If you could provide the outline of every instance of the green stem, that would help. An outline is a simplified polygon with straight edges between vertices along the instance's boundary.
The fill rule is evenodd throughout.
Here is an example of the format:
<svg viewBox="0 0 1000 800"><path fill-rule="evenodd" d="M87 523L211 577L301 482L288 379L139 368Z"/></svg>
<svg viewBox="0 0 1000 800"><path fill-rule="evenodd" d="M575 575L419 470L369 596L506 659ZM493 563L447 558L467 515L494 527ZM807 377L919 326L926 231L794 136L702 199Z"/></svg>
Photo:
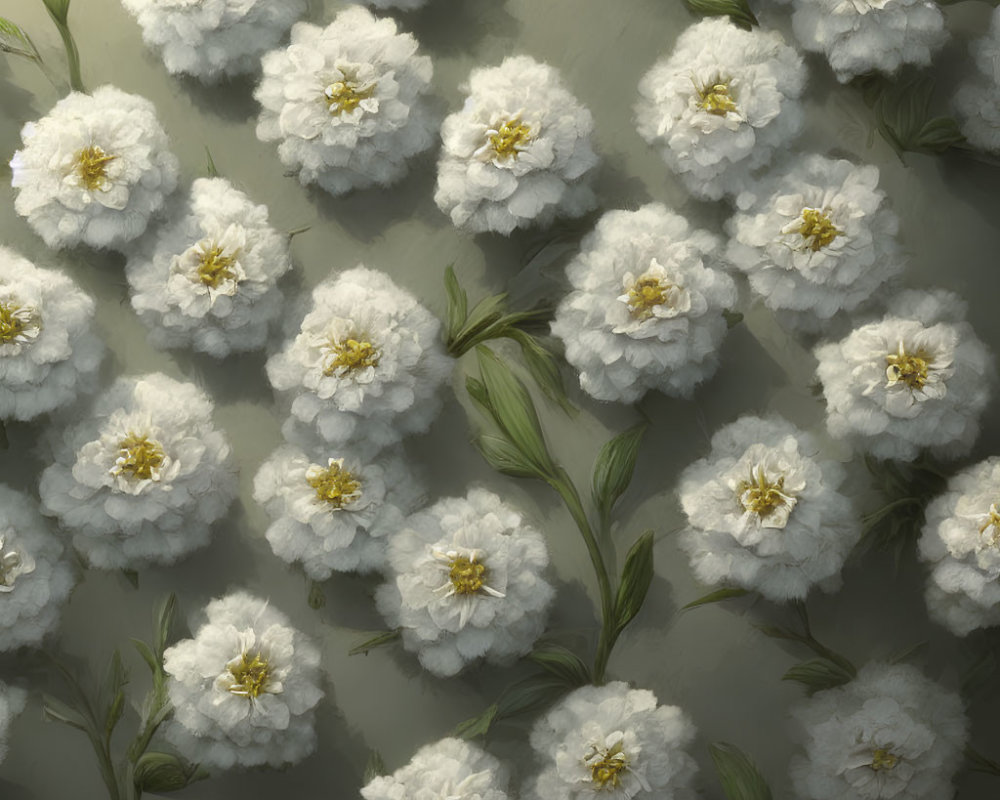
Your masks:
<svg viewBox="0 0 1000 800"><path fill-rule="evenodd" d="M68 25L68 20L62 20L46 5L48 12L59 32L66 50L70 85L73 91L85 92L81 74L80 55L73 36Z"/></svg>

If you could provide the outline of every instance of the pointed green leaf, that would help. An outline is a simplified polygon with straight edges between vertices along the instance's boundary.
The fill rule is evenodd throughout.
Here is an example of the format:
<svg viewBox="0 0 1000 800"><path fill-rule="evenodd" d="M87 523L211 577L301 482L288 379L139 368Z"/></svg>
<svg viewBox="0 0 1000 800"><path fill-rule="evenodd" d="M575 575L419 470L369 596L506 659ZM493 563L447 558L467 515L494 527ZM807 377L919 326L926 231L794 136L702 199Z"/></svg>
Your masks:
<svg viewBox="0 0 1000 800"><path fill-rule="evenodd" d="M994 775L1000 777L1000 764L978 752L970 746L966 746L965 755L969 770L982 772Z"/></svg>
<svg viewBox="0 0 1000 800"><path fill-rule="evenodd" d="M176 611L176 595L171 593L161 601L154 611L154 634L155 638L154 645L158 660L162 663L163 653L169 640Z"/></svg>
<svg viewBox="0 0 1000 800"><path fill-rule="evenodd" d="M521 350L521 354L532 377L548 398L559 405L567 414L575 414L577 410L570 402L566 394L558 362L555 357L532 336L519 328L509 327L507 335L519 343Z"/></svg>
<svg viewBox="0 0 1000 800"><path fill-rule="evenodd" d="M393 642L401 638L401 630L395 629L381 632L353 647L348 651L348 655L367 654L370 650Z"/></svg>
<svg viewBox="0 0 1000 800"><path fill-rule="evenodd" d="M709 749L719 780L727 800L772 800L772 792L752 759L733 745L723 742L710 743Z"/></svg>
<svg viewBox="0 0 1000 800"><path fill-rule="evenodd" d="M204 147L206 156L206 174L211 178L218 178L220 175L209 147L207 145Z"/></svg>
<svg viewBox="0 0 1000 800"><path fill-rule="evenodd" d="M387 770L381 755L377 750L372 750L369 755L365 768L363 776L363 785L367 786L370 782L376 778L387 774Z"/></svg>
<svg viewBox="0 0 1000 800"><path fill-rule="evenodd" d="M526 460L519 450L503 437L490 434L482 434L474 442L475 446L489 465L500 473L513 477L524 478L542 478L536 468Z"/></svg>
<svg viewBox="0 0 1000 800"><path fill-rule="evenodd" d="M586 685L592 682L590 671L588 667L578 655L566 648L556 644L538 645L526 658L538 665L551 675L563 681L567 686L574 687Z"/></svg>
<svg viewBox="0 0 1000 800"><path fill-rule="evenodd" d="M758 25L758 21L745 0L683 0L690 11L701 16L729 16L735 25L748 30Z"/></svg>
<svg viewBox="0 0 1000 800"><path fill-rule="evenodd" d="M457 337L465 323L468 315L468 299L467 294L461 287L454 272L453 265L449 265L445 270L444 279L447 298L447 340L449 344Z"/></svg>
<svg viewBox="0 0 1000 800"><path fill-rule="evenodd" d="M966 139L954 118L941 116L931 119L922 126L917 137L917 145L921 149L936 153L941 153L948 149L965 143Z"/></svg>
<svg viewBox="0 0 1000 800"><path fill-rule="evenodd" d="M136 638L129 639L133 644L154 675L159 671L160 667L157 657L146 643Z"/></svg>
<svg viewBox="0 0 1000 800"><path fill-rule="evenodd" d="M615 504L628 487L632 479L638 452L646 427L644 423L629 429L606 442L602 448L594 464L592 482L593 500L602 518L608 518Z"/></svg>
<svg viewBox="0 0 1000 800"><path fill-rule="evenodd" d="M497 703L496 719L503 719L522 714L536 712L545 709L573 688L560 678L549 674L540 674L526 678L507 687L502 693Z"/></svg>
<svg viewBox="0 0 1000 800"><path fill-rule="evenodd" d="M158 752L148 752L139 757L135 765L134 778L136 786L144 792L169 792L184 788L191 782L198 770L197 766L189 764L173 754Z"/></svg>
<svg viewBox="0 0 1000 800"><path fill-rule="evenodd" d="M746 596L749 592L744 589L732 587L727 587L712 592L685 605L680 609L683 611L705 605L719 602L734 598Z"/></svg>
<svg viewBox="0 0 1000 800"><path fill-rule="evenodd" d="M786 672L781 680L794 681L803 685L809 695L819 691L843 685L851 681L854 676L842 666L826 658L817 658L794 666Z"/></svg>
<svg viewBox="0 0 1000 800"><path fill-rule="evenodd" d="M105 733L108 737L120 719L124 709L125 697L124 689L128 681L127 673L121 658L120 652L116 649L113 653L105 673L100 692L100 709L103 705L103 725Z"/></svg>
<svg viewBox="0 0 1000 800"><path fill-rule="evenodd" d="M63 723L93 736L97 735L84 715L64 702L50 695L43 695L43 712L46 719Z"/></svg>
<svg viewBox="0 0 1000 800"><path fill-rule="evenodd" d="M626 627L641 609L654 574L653 565L653 531L645 531L627 554L616 599L615 608L616 627L619 632Z"/></svg>
<svg viewBox="0 0 1000 800"><path fill-rule="evenodd" d="M52 17L65 26L67 23L70 0L42 0Z"/></svg>
<svg viewBox="0 0 1000 800"><path fill-rule="evenodd" d="M32 41L25 31L16 24L10 20L0 17L0 51L28 58L37 62L41 62L41 57Z"/></svg>
<svg viewBox="0 0 1000 800"><path fill-rule="evenodd" d="M463 739L472 739L481 736L485 736L488 732L497 714L498 709L497 704L491 704L482 714L459 723L452 732L452 736Z"/></svg>
<svg viewBox="0 0 1000 800"><path fill-rule="evenodd" d="M482 381L472 376L466 376L466 390L475 403L492 418L496 421L495 414L487 391Z"/></svg>

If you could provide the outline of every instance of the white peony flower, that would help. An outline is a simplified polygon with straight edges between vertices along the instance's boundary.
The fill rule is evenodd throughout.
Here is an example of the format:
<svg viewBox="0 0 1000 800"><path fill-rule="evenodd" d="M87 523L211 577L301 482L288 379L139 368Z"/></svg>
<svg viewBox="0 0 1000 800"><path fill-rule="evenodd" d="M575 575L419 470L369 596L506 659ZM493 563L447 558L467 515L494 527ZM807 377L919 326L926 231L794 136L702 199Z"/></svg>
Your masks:
<svg viewBox="0 0 1000 800"><path fill-rule="evenodd" d="M507 800L506 788L508 779L507 770L497 759L474 744L455 738L447 738L420 748L407 765L397 770L391 775L376 777L360 790L364 800L430 800L440 798L444 800Z"/></svg>
<svg viewBox="0 0 1000 800"><path fill-rule="evenodd" d="M586 800L591 797L612 800L686 800L695 796L690 784L698 767L686 750L696 736L694 726L682 710L675 706L660 706L651 690L632 690L624 682L612 682L602 686L588 686L572 691L535 724L530 737L531 746L543 760L542 773L523 788L523 800Z"/></svg>
<svg viewBox="0 0 1000 800"><path fill-rule="evenodd" d="M985 80L980 77L976 77L958 87L954 95L953 103L960 119L960 129L970 144L982 150L1000 154L1000 78Z"/></svg>
<svg viewBox="0 0 1000 800"><path fill-rule="evenodd" d="M737 193L752 171L769 163L776 152L786 147L802 128L803 112L800 100L807 74L801 56L774 31L741 30L725 18L709 18L692 25L680 35L671 54L657 62L639 83L640 100L636 106L637 131L647 142L658 148L669 168L677 174L694 197L712 199Z"/></svg>
<svg viewBox="0 0 1000 800"><path fill-rule="evenodd" d="M731 237L726 258L747 275L752 288L770 308L792 314L786 315L794 327L817 329L841 310L849 312L878 296L880 290L903 269L904 262L896 238L898 218L888 206L884 192L878 189L879 171L876 166L857 166L849 162L812 154L794 162L737 198L738 212L727 224Z"/></svg>
<svg viewBox="0 0 1000 800"><path fill-rule="evenodd" d="M168 140L150 101L106 85L90 94L74 92L58 102L45 118L26 124L21 133L24 146L11 158L12 185L17 191L15 210L50 247L61 248L83 243L97 248L117 248L143 234L151 216L162 207L165 197L177 187L178 159L167 150Z"/></svg>
<svg viewBox="0 0 1000 800"><path fill-rule="evenodd" d="M169 564L208 543L211 524L223 516L235 497L237 488L226 437L212 425L212 402L199 388L156 373L134 378L121 378L97 400L89 413L56 437L53 462L42 474L39 489L44 513L55 515L72 534L74 544L92 566L104 568L136 568L145 564Z"/></svg>
<svg viewBox="0 0 1000 800"><path fill-rule="evenodd" d="M927 66L931 61L931 55L943 45L948 36L940 8L931 0L794 0L793 29L802 47L809 51L825 54L838 80L843 83L870 72L880 72L892 75L904 64Z"/></svg>
<svg viewBox="0 0 1000 800"><path fill-rule="evenodd" d="M376 606L392 627L401 627L404 647L417 653L422 666L439 676L457 674L466 664L484 656L492 663L507 663L528 652L544 630L547 608L555 592L543 575L549 557L542 534L525 525L519 513L503 503L499 497L483 489L471 489L465 498L446 498L409 518L403 528L389 540L387 581L376 593Z"/></svg>
<svg viewBox="0 0 1000 800"><path fill-rule="evenodd" d="M688 467L680 477L679 496L689 524L680 541L699 580L710 585L727 584L755 591L776 602L804 598L814 584L826 589L839 589L839 572L848 554L862 533L850 500L838 491L846 475L840 464L822 455L816 439L782 419L745 416L719 430L712 438L712 454Z"/></svg>
<svg viewBox="0 0 1000 800"><path fill-rule="evenodd" d="M386 564L386 538L403 527L405 518L414 511L423 495L423 488L406 464L400 452L383 453L377 460L363 460L339 449L334 457L327 455L310 455L293 446L284 446L275 451L259 469L254 482L254 499L264 506L272 521L266 532L267 540L278 557L290 563L299 561L308 575L316 580L327 580L334 570L368 572L382 568Z"/></svg>
<svg viewBox="0 0 1000 800"><path fill-rule="evenodd" d="M995 84L1000 84L1000 6L993 10L989 29L986 35L976 40L971 44L970 49L979 72Z"/></svg>
<svg viewBox="0 0 1000 800"><path fill-rule="evenodd" d="M717 351L727 329L722 311L735 303L737 296L734 282L721 268L718 239L706 231L692 230L686 220L659 204L648 204L635 211L611 211L602 216L593 232L583 238L580 255L567 266L567 276L574 290L559 305L552 326L553 334L565 342L567 360L580 372L580 386L595 399L634 402L652 388L671 395L689 396L696 385L713 374L718 364Z"/></svg>
<svg viewBox="0 0 1000 800"><path fill-rule="evenodd" d="M433 145L435 121L426 98L433 70L430 57L417 55L418 42L409 33L399 33L393 19L377 19L364 8L353 6L342 11L326 29L300 22L293 27L289 47L263 56L263 78L254 95L262 107L256 134L263 141L279 141L278 153L283 164L298 172L302 184L315 183L334 195L374 185L386 186L399 180L408 172L407 160Z"/></svg>
<svg viewBox="0 0 1000 800"><path fill-rule="evenodd" d="M63 544L40 514L36 502L23 493L0 485L0 651L10 651L22 646L39 644L58 624L62 609L76 581L74 570L65 556Z"/></svg>
<svg viewBox="0 0 1000 800"><path fill-rule="evenodd" d="M14 720L25 708L27 701L27 692L23 689L0 682L0 765L4 760L8 751L9 729Z"/></svg>
<svg viewBox="0 0 1000 800"><path fill-rule="evenodd" d="M589 184L598 159L591 147L592 116L565 87L556 69L525 56L507 57L499 67L473 69L465 89L469 93L462 108L445 119L441 131L443 145L434 200L458 227L474 232L494 231L506 235L519 227L550 224L556 216L579 216L596 206L596 198Z"/></svg>
<svg viewBox="0 0 1000 800"><path fill-rule="evenodd" d="M873 663L862 668L855 679L840 687L821 691L792 712L804 732L805 757L798 756L792 762L791 773L796 795L805 800L942 800L953 797L952 778L962 761L967 734L967 724L961 698L925 677L914 666Z"/></svg>
<svg viewBox="0 0 1000 800"><path fill-rule="evenodd" d="M256 71L264 53L277 45L291 26L306 10L306 0L139 0L122 0L123 7L138 21L146 45L160 53L170 74L186 74L213 84L223 78Z"/></svg>
<svg viewBox="0 0 1000 800"><path fill-rule="evenodd" d="M842 341L822 344L814 350L819 362L818 371L827 405L827 427L834 437L847 439L859 449L878 457L911 461L925 448L938 457L953 458L969 452L979 431L979 417L990 397L995 371L991 355L964 320L965 304L953 294L939 290L933 292L905 291L896 296L883 320L858 327Z"/></svg>
<svg viewBox="0 0 1000 800"><path fill-rule="evenodd" d="M267 373L274 390L289 394L292 416L283 428L289 440L302 439L302 429L330 445L349 444L359 458L367 458L408 434L425 431L441 408L440 388L453 366L440 341L440 322L409 293L397 286L387 275L361 266L321 282L312 292L312 308L303 321L299 333L267 362Z"/></svg>
<svg viewBox="0 0 1000 800"><path fill-rule="evenodd" d="M975 629L1000 625L1000 492L1000 458L993 457L963 470L952 477L944 494L932 501L926 509L923 531L919 544L921 558L932 568L927 587L927 602L932 618L962 637Z"/></svg>
<svg viewBox="0 0 1000 800"><path fill-rule="evenodd" d="M166 738L188 759L206 766L227 769L235 765L250 766L266 764L275 767L300 761L315 749L314 708L324 694L320 687L320 650L301 633L291 626L287 617L264 601L241 591L210 602L205 610L207 621L199 627L193 639L184 640L164 651L164 669L168 676L167 689L175 712L165 727Z"/></svg>
<svg viewBox="0 0 1000 800"><path fill-rule="evenodd" d="M184 205L173 222L162 227L130 255L126 268L133 307L149 329L152 342L159 347L190 347L220 358L232 352L258 349L264 346L270 325L282 311L282 294L275 283L291 267L287 238L269 226L267 207L255 203L222 178L196 180Z"/></svg>
<svg viewBox="0 0 1000 800"><path fill-rule="evenodd" d="M78 396L96 389L98 368L104 355L104 344L93 330L94 300L61 272L39 268L10 249L0 246L0 419L28 420L68 404Z"/></svg>

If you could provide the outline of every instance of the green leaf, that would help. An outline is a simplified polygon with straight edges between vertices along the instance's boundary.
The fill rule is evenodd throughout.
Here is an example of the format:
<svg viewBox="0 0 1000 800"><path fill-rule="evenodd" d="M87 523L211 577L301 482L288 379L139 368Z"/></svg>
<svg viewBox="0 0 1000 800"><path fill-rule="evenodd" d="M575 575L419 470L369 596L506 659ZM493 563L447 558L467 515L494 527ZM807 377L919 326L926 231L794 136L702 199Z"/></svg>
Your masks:
<svg viewBox="0 0 1000 800"><path fill-rule="evenodd" d="M758 21L745 0L683 0L690 11L701 16L729 16L735 25L748 30L758 25Z"/></svg>
<svg viewBox="0 0 1000 800"><path fill-rule="evenodd" d="M199 767L186 762L172 754L152 751L144 754L136 761L134 772L135 785L144 792L167 792L181 789L201 777Z"/></svg>
<svg viewBox="0 0 1000 800"><path fill-rule="evenodd" d="M727 587L712 592L685 605L680 609L683 611L705 605L719 602L734 598L746 596L749 592L744 589L733 587Z"/></svg>
<svg viewBox="0 0 1000 800"><path fill-rule="evenodd" d="M550 674L539 674L524 679L509 686L502 692L497 704L496 719L503 719L514 716L543 710L574 688L561 679Z"/></svg>
<svg viewBox="0 0 1000 800"><path fill-rule="evenodd" d="M393 642L401 638L401 633L400 629L383 631L353 647L348 651L348 655L367 654L370 650Z"/></svg>
<svg viewBox="0 0 1000 800"><path fill-rule="evenodd" d="M154 676L158 673L161 667L157 657L149 646L141 640L134 638L129 639L133 644L138 652L150 669Z"/></svg>
<svg viewBox="0 0 1000 800"><path fill-rule="evenodd" d="M840 664L825 658L817 658L794 666L785 673L782 680L795 681L806 687L807 693L811 695L818 691L832 688L843 685L851 681L854 675Z"/></svg>
<svg viewBox="0 0 1000 800"><path fill-rule="evenodd" d="M772 792L753 761L744 753L733 745L723 742L709 744L710 753L720 782L727 800L772 800Z"/></svg>
<svg viewBox="0 0 1000 800"><path fill-rule="evenodd" d="M615 504L628 487L632 479L639 447L646 428L646 424L640 424L629 429L606 442L599 453L593 467L592 486L593 500L602 519L608 519Z"/></svg>
<svg viewBox="0 0 1000 800"><path fill-rule="evenodd" d="M444 279L447 298L447 339L449 343L457 337L465 323L468 315L468 298L466 293L459 284L452 265L449 265L445 270Z"/></svg>
<svg viewBox="0 0 1000 800"><path fill-rule="evenodd" d="M485 710L482 714L459 723L452 732L452 736L463 739L472 739L481 736L485 736L488 732L497 714L498 706L494 703Z"/></svg>
<svg viewBox="0 0 1000 800"><path fill-rule="evenodd" d="M66 26L69 10L70 0L42 0L52 17L62 24Z"/></svg>
<svg viewBox="0 0 1000 800"><path fill-rule="evenodd" d="M540 344L536 338L521 329L511 327L506 334L520 345L521 353L529 372L536 383L549 399L558 404L568 414L575 414L577 410L567 397L558 362L553 354Z"/></svg>
<svg viewBox="0 0 1000 800"><path fill-rule="evenodd" d="M506 438L490 434L482 434L473 443L487 462L491 467L501 473L512 477L527 478L540 478L541 476L535 467L526 460L517 448L512 445Z"/></svg>
<svg viewBox="0 0 1000 800"><path fill-rule="evenodd" d="M387 774L387 770L381 755L378 751L372 750L369 755L365 768L363 776L363 785L367 785L376 778Z"/></svg>
<svg viewBox="0 0 1000 800"><path fill-rule="evenodd" d="M586 685L592 682L590 671L588 667L579 656L569 649L556 644L551 643L539 646L526 657L553 676L563 681L567 686L574 687Z"/></svg>
<svg viewBox="0 0 1000 800"><path fill-rule="evenodd" d="M318 610L326 606L326 602L325 594L321 583L317 581L310 581L307 600L309 607L314 610Z"/></svg>
<svg viewBox="0 0 1000 800"><path fill-rule="evenodd" d="M172 593L164 598L154 610L154 649L157 655L158 662L162 664L163 653L166 648L171 632L176 611L176 595Z"/></svg>
<svg viewBox="0 0 1000 800"><path fill-rule="evenodd" d="M653 531L645 531L627 553L615 604L616 631L620 632L627 626L640 610L644 601L654 573L653 566Z"/></svg>
<svg viewBox="0 0 1000 800"><path fill-rule="evenodd" d="M46 719L63 723L91 735L96 735L85 716L66 703L50 695L43 695L43 713Z"/></svg>
<svg viewBox="0 0 1000 800"><path fill-rule="evenodd" d="M113 653L106 671L101 688L101 703L106 705L103 720L105 737L109 737L123 714L125 701L125 688L128 682L128 677L121 658L120 652L116 649Z"/></svg>
<svg viewBox="0 0 1000 800"><path fill-rule="evenodd" d="M732 329L743 321L744 317L743 313L728 309L724 309L722 313L727 325L727 329Z"/></svg>
<svg viewBox="0 0 1000 800"><path fill-rule="evenodd" d="M10 20L0 17L0 52L5 52L14 55L25 57L40 63L42 59L31 39L24 30Z"/></svg>
<svg viewBox="0 0 1000 800"><path fill-rule="evenodd" d="M940 116L927 121L921 128L917 137L917 145L919 149L935 153L940 153L952 147L959 146L966 142L966 138L961 131L955 118Z"/></svg>
<svg viewBox="0 0 1000 800"><path fill-rule="evenodd" d="M1000 763L988 758L968 745L965 750L965 755L968 767L972 771L988 773L1000 777Z"/></svg>
<svg viewBox="0 0 1000 800"><path fill-rule="evenodd" d="M466 390L475 403L496 421L495 413L485 386L482 381L472 376L466 376Z"/></svg>
<svg viewBox="0 0 1000 800"><path fill-rule="evenodd" d="M207 145L204 147L207 161L206 164L206 174L211 178L218 178L220 175L211 152Z"/></svg>

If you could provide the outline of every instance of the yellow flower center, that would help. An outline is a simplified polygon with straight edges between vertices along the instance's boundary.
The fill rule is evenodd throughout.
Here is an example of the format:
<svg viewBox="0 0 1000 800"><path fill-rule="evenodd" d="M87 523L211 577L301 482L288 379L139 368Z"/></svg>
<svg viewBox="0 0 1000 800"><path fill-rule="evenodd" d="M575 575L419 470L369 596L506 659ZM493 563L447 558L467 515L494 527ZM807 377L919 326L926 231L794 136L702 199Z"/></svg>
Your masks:
<svg viewBox="0 0 1000 800"><path fill-rule="evenodd" d="M26 329L29 318L24 314L17 314L23 307L13 302L0 302L0 344L8 344L14 342Z"/></svg>
<svg viewBox="0 0 1000 800"><path fill-rule="evenodd" d="M227 255L222 248L214 244L209 248L203 251L197 270L198 277L202 284L215 289L221 283L234 279L236 275L234 267L239 255L238 251Z"/></svg>
<svg viewBox="0 0 1000 800"><path fill-rule="evenodd" d="M374 93L377 85L373 82L364 88L359 88L357 83L349 80L342 80L330 84L325 90L324 95L331 114L338 115L354 110L365 99L369 99Z"/></svg>
<svg viewBox="0 0 1000 800"><path fill-rule="evenodd" d="M332 357L325 370L325 375L332 376L339 368L351 371L363 368L377 366L380 356L378 349L370 342L353 338L348 338L340 341L331 340L328 347Z"/></svg>
<svg viewBox="0 0 1000 800"><path fill-rule="evenodd" d="M144 436L133 433L129 433L119 444L119 459L116 465L116 473L125 473L138 480L148 480L152 478L153 471L162 465L166 457L163 448L159 443Z"/></svg>
<svg viewBox="0 0 1000 800"><path fill-rule="evenodd" d="M741 503L746 511L765 517L787 502L787 496L783 491L785 477L781 476L772 482L767 477L763 468L757 467L755 476L755 470L751 469L750 480L742 482L737 490Z"/></svg>
<svg viewBox="0 0 1000 800"><path fill-rule="evenodd" d="M878 748L873 751L872 756L871 769L875 771L888 770L895 769L901 758L885 748Z"/></svg>
<svg viewBox="0 0 1000 800"><path fill-rule="evenodd" d="M998 509L997 504L992 504L989 513L988 517L979 530L980 534L984 534L989 528L993 527L990 543L995 547L1000 547L1000 509Z"/></svg>
<svg viewBox="0 0 1000 800"><path fill-rule="evenodd" d="M498 128L496 133L489 136L489 142L498 159L503 160L517 157L519 151L531 138L531 128L516 117L505 122Z"/></svg>
<svg viewBox="0 0 1000 800"><path fill-rule="evenodd" d="M803 222L799 229L800 235L809 242L809 247L815 252L832 243L836 237L842 233L833 223L829 215L821 210L813 208L804 208L801 214Z"/></svg>
<svg viewBox="0 0 1000 800"><path fill-rule="evenodd" d="M607 788L613 789L618 787L622 778L622 774L627 770L628 761L624 753L621 749L621 743L605 751L596 751L593 757L597 759L589 762L592 780L599 790Z"/></svg>
<svg viewBox="0 0 1000 800"><path fill-rule="evenodd" d="M255 654L243 653L239 663L228 668L235 681L227 690L236 695L255 699L265 690L269 675L269 667L268 663L259 652Z"/></svg>
<svg viewBox="0 0 1000 800"><path fill-rule="evenodd" d="M724 81L720 81L699 89L700 100L698 106L708 113L724 117L727 113L736 111L737 107L728 84Z"/></svg>
<svg viewBox="0 0 1000 800"><path fill-rule="evenodd" d="M641 320L650 318L653 314L654 307L664 304L667 300L667 293L672 285L661 283L657 278L649 277L638 278L634 285L628 290L628 306L633 317Z"/></svg>
<svg viewBox="0 0 1000 800"><path fill-rule="evenodd" d="M85 188L91 191L101 189L106 181L107 165L118 157L106 154L100 146L92 145L83 149L76 154L76 172Z"/></svg>
<svg viewBox="0 0 1000 800"><path fill-rule="evenodd" d="M360 495L361 484L350 471L343 468L341 461L332 461L327 468L314 466L307 472L306 479L310 486L314 489L319 500L326 502L336 509L340 509Z"/></svg>
<svg viewBox="0 0 1000 800"><path fill-rule="evenodd" d="M901 342L897 353L886 355L887 363L886 376L890 385L902 382L912 389L920 389L926 384L931 360L925 352L919 350L915 353L909 354L905 352L903 344Z"/></svg>
<svg viewBox="0 0 1000 800"><path fill-rule="evenodd" d="M457 556L449 562L449 578L456 594L467 595L477 593L485 584L486 568L483 564L464 556Z"/></svg>

